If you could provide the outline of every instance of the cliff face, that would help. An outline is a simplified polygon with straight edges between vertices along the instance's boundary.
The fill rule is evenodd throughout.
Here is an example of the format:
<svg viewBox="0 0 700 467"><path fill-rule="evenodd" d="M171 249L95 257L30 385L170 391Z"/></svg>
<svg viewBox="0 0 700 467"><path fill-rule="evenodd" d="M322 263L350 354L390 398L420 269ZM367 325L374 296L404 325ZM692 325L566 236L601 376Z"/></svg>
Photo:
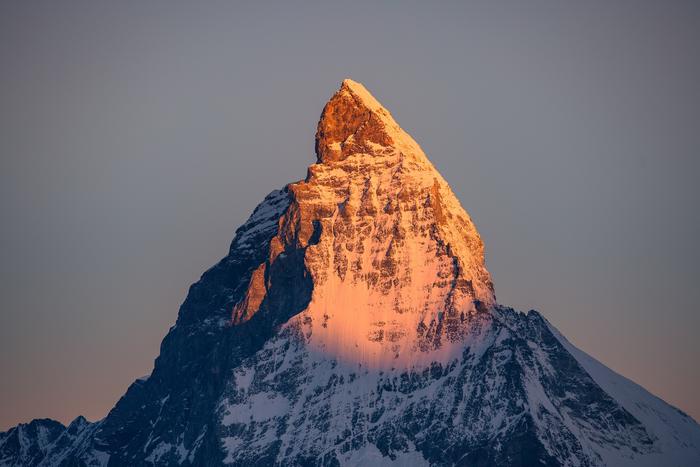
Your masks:
<svg viewBox="0 0 700 467"><path fill-rule="evenodd" d="M465 313L473 312L475 300L487 306L495 303L492 281L484 263L483 244L470 218L445 182L413 139L399 127L389 113L358 83L347 80L325 106L317 129L316 142L318 162L309 168L306 180L288 185L291 204L281 219L279 232L271 241L269 259L258 267L251 278L245 300L234 307L232 320L239 324L260 311L266 296L278 287L273 269L281 254L284 259L303 250L303 263L314 287L309 306L293 320L300 322L311 337L309 344L332 357L364 362L376 366L411 365L420 351L442 349L445 353L448 342L458 342L464 333Z"/></svg>
<svg viewBox="0 0 700 467"><path fill-rule="evenodd" d="M68 427L49 421L34 422L36 428L17 427L0 435L0 465L355 465L584 466L607 465L700 465L700 427L691 419L572 347L538 312L523 313L498 305L484 259L483 243L468 214L417 144L361 84L346 79L323 109L316 136L317 162L309 167L306 179L269 194L237 232L227 256L209 270L192 286L149 377L136 380L104 420L92 424L80 418Z"/></svg>

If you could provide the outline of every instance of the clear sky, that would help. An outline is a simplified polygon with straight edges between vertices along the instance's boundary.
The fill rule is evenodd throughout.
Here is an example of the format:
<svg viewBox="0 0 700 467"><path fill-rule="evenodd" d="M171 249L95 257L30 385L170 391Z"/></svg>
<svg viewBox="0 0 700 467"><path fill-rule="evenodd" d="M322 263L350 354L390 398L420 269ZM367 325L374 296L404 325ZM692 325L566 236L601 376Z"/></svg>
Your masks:
<svg viewBox="0 0 700 467"><path fill-rule="evenodd" d="M525 310L536 307L581 349L700 419L700 285L700 187L700 3L690 1L484 2L183 2L3 1L0 14L0 430L35 417L53 417L65 422L82 413L92 420L103 417L134 378L150 373L162 338L172 324L190 283L226 253L235 229L270 190L304 177L313 156L313 135L323 105L346 76L364 83L418 142L451 185L481 231L499 302Z"/></svg>

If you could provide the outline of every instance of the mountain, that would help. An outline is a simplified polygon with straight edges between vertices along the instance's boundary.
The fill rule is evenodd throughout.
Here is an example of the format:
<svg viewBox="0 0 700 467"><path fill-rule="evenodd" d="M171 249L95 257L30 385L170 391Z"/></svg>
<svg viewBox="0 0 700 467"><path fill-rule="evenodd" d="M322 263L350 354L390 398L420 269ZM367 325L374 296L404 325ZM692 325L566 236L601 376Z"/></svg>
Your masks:
<svg viewBox="0 0 700 467"><path fill-rule="evenodd" d="M470 217L418 145L362 85L347 79L323 109L316 136L317 162L309 167L306 179L270 193L236 232L228 254L191 287L176 322L163 341L151 375L134 382L105 419L91 424L80 417L68 427L49 420L37 420L0 434L0 465L65 466L215 465L256 466L424 465L505 466L700 466L700 427L694 420L575 348L538 311L520 312L497 304L490 275L485 266L483 243Z"/></svg>

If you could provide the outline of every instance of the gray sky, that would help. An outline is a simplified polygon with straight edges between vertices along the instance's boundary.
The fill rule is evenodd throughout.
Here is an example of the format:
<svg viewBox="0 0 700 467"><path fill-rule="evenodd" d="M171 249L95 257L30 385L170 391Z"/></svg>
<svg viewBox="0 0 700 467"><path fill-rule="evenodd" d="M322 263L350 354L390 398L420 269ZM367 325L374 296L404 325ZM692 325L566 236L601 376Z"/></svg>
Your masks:
<svg viewBox="0 0 700 467"><path fill-rule="evenodd" d="M303 177L313 158L313 135L323 105L346 76L364 83L417 141L450 183L481 231L499 302L525 310L536 307L579 347L695 417L700 419L699 244L700 3L675 1L382 3L286 2L46 2L4 1L0 11L0 429L36 417L53 417L65 422L82 413L92 419L102 418L134 378L150 373L162 337L173 322L190 283L225 254L234 231L267 192Z"/></svg>

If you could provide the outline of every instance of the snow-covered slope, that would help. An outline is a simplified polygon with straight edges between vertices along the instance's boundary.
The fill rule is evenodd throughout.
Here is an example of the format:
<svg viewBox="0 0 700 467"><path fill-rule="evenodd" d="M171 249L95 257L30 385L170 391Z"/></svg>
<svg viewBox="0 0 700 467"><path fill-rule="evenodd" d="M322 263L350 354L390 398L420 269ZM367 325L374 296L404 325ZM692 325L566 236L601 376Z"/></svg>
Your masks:
<svg viewBox="0 0 700 467"><path fill-rule="evenodd" d="M630 460L621 458L617 452L604 452L605 460L609 465L632 466L673 466L700 465L700 426L689 416L650 393L637 384L618 374L571 344L558 330L548 323L550 329L564 347L577 361L601 388L613 398L633 416L642 423L653 440L656 450L648 455Z"/></svg>
<svg viewBox="0 0 700 467"><path fill-rule="evenodd" d="M36 428L18 427L0 435L0 465L285 465L382 465L549 466L700 465L700 428L696 422L574 348L538 312L523 313L498 305L485 263L483 243L471 219L419 146L361 84L346 79L323 110L316 136L317 162L310 167L306 179L270 193L237 231L227 256L209 270L191 288L175 323L164 340L151 376L135 381L105 419L91 424L79 418L66 428L56 422L35 421Z"/></svg>
<svg viewBox="0 0 700 467"><path fill-rule="evenodd" d="M476 310L466 318L469 330L463 337L463 353L444 363L380 369L327 358L306 346L308 337L297 323L291 322L257 354L245 360L235 371L219 407L227 463L243 466L260 460L261 464L304 465L310 458L325 464L359 465L368 458L372 465L554 465L583 466L606 465L695 465L700 456L699 425L641 389L623 402L607 392L574 357L557 332L536 312L522 313L505 307ZM658 413L642 418L632 415L653 402ZM637 404L638 411L627 410L626 403ZM610 371L611 379L624 380Z"/></svg>

